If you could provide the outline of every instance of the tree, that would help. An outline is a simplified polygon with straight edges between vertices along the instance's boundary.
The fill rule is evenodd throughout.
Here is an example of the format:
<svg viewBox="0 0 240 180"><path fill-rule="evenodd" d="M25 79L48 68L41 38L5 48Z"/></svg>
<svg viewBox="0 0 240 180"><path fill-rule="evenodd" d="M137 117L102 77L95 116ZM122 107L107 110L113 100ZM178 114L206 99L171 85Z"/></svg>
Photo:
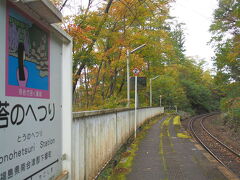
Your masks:
<svg viewBox="0 0 240 180"><path fill-rule="evenodd" d="M212 33L212 43L215 47L215 55L214 59L217 70L215 80L217 86L222 95L221 102L221 107L222 111L226 112L228 120L227 121L234 125L235 129L240 127L240 115L239 111L240 107L239 91L240 83L239 85L240 79L240 50L239 52L240 46L240 0L220 0L219 5L214 14L214 21L209 29Z"/></svg>
<svg viewBox="0 0 240 180"><path fill-rule="evenodd" d="M73 84L74 102L79 103L80 109L93 109L102 108L125 107L127 102L126 95L126 49L130 50L142 44L147 46L131 55L130 68L138 67L141 71L140 76L146 76L147 80L160 74L160 78L154 81L153 92L153 105L159 105L159 94L163 95L163 104L172 106L176 105L183 110L193 112L199 107L206 111L213 109L200 101L203 91L207 97L212 96L212 80L210 75L203 72L202 67L198 65L191 59L185 57L183 24L179 23L172 24L169 20L169 9L171 0L161 0L157 1L147 0L143 1L135 0L103 1L97 10L89 10L93 1L89 0L86 9L81 8L79 14L69 17L65 17L65 23L63 26L68 33L73 37ZM142 105L149 105L149 88L140 91L139 98Z"/></svg>
<svg viewBox="0 0 240 180"><path fill-rule="evenodd" d="M185 54L184 56L185 49L184 45L185 41L185 37L184 35L183 28L184 24L182 23L174 22L172 26L171 35L173 41L174 47L175 52L176 50L176 54L181 62L185 60Z"/></svg>
<svg viewBox="0 0 240 180"><path fill-rule="evenodd" d="M240 62L238 58L240 57L240 50L239 52L240 46L240 5L239 0L219 0L219 7L215 10L214 17L214 21L211 26L210 29L213 35L211 41L215 47L216 56L214 57L216 67L218 72L223 72L228 75L230 81L234 80L235 81L239 81L240 75L240 70L238 67L240 66Z"/></svg>
<svg viewBox="0 0 240 180"><path fill-rule="evenodd" d="M73 69L74 73L73 78L73 91L74 93L78 82L83 85L90 104L96 103L96 101L103 101L112 96L121 95L126 81L126 49L131 49L144 43L148 44L147 48L132 55L131 66L137 66L142 69L143 75L147 73L147 67L150 67L150 64L161 64L166 59L173 59L170 57L174 56L173 47L170 36L165 27L165 21L168 17L168 11L169 1L159 2L146 1L142 2L136 0L134 1L123 1L109 2L96 11L89 11L86 17L86 13L75 16L69 21L73 23L67 25L66 29L74 38L74 50L74 64ZM159 57L159 52L165 53L164 58ZM99 92L101 95L101 100L97 99ZM146 59L147 63L144 60Z"/></svg>

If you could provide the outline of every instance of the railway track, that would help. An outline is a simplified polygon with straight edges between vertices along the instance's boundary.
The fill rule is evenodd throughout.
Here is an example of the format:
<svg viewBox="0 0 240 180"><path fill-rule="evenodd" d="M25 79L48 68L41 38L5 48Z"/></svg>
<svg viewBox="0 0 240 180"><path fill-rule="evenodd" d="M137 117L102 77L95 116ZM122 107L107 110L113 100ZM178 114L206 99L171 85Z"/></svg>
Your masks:
<svg viewBox="0 0 240 180"><path fill-rule="evenodd" d="M192 118L188 123L188 127L191 133L202 146L219 162L228 169L230 170L239 177L240 177L240 153L234 150L213 135L212 134L204 125L204 121L208 118L217 114L218 113L210 113L208 114L200 115Z"/></svg>

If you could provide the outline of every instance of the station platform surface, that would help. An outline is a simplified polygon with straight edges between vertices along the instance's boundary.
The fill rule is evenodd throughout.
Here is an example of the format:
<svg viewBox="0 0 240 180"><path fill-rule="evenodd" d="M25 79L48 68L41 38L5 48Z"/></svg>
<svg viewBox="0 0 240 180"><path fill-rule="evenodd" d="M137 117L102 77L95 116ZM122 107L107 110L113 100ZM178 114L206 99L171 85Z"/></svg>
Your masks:
<svg viewBox="0 0 240 180"><path fill-rule="evenodd" d="M166 116L161 119L148 130L147 134L144 139L140 142L139 148L134 158L131 172L126 176L126 180L224 180L228 179L235 180L234 176L227 169L222 166L206 151L196 142L193 140L181 126L179 116Z"/></svg>

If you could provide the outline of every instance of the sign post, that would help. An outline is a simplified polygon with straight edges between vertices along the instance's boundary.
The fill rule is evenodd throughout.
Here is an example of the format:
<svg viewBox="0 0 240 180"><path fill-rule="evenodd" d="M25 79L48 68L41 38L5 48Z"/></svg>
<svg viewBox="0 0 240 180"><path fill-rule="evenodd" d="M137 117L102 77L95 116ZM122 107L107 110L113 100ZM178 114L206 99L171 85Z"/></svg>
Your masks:
<svg viewBox="0 0 240 180"><path fill-rule="evenodd" d="M134 128L135 131L135 135L134 133L136 139L137 122L136 124L137 120L137 79L139 72L140 72L138 68L134 68L133 72L135 77L135 122L134 120L135 126L134 125L135 129Z"/></svg>

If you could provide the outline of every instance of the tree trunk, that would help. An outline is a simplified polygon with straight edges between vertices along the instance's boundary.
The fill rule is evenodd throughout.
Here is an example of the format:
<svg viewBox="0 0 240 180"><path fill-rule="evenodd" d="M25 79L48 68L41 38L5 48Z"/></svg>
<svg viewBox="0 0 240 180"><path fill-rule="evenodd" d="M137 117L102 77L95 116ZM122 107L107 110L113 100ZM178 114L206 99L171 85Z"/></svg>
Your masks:
<svg viewBox="0 0 240 180"><path fill-rule="evenodd" d="M109 10L112 4L113 0L109 0L104 11L103 19L102 20L96 31L95 36L92 41L92 43L87 47L88 51L87 49L87 54L91 53L91 52L93 49L93 47L101 31L103 26L107 19ZM85 66L85 63L82 63L75 74L78 76L74 77L73 84L73 93L75 92L77 83L78 80L82 70Z"/></svg>
<svg viewBox="0 0 240 180"><path fill-rule="evenodd" d="M98 67L98 71L96 77L96 82L94 86L93 94L92 95L91 102L94 102L94 99L96 94L97 88L99 84L99 80L100 72L102 67L103 61L100 63L99 69Z"/></svg>

